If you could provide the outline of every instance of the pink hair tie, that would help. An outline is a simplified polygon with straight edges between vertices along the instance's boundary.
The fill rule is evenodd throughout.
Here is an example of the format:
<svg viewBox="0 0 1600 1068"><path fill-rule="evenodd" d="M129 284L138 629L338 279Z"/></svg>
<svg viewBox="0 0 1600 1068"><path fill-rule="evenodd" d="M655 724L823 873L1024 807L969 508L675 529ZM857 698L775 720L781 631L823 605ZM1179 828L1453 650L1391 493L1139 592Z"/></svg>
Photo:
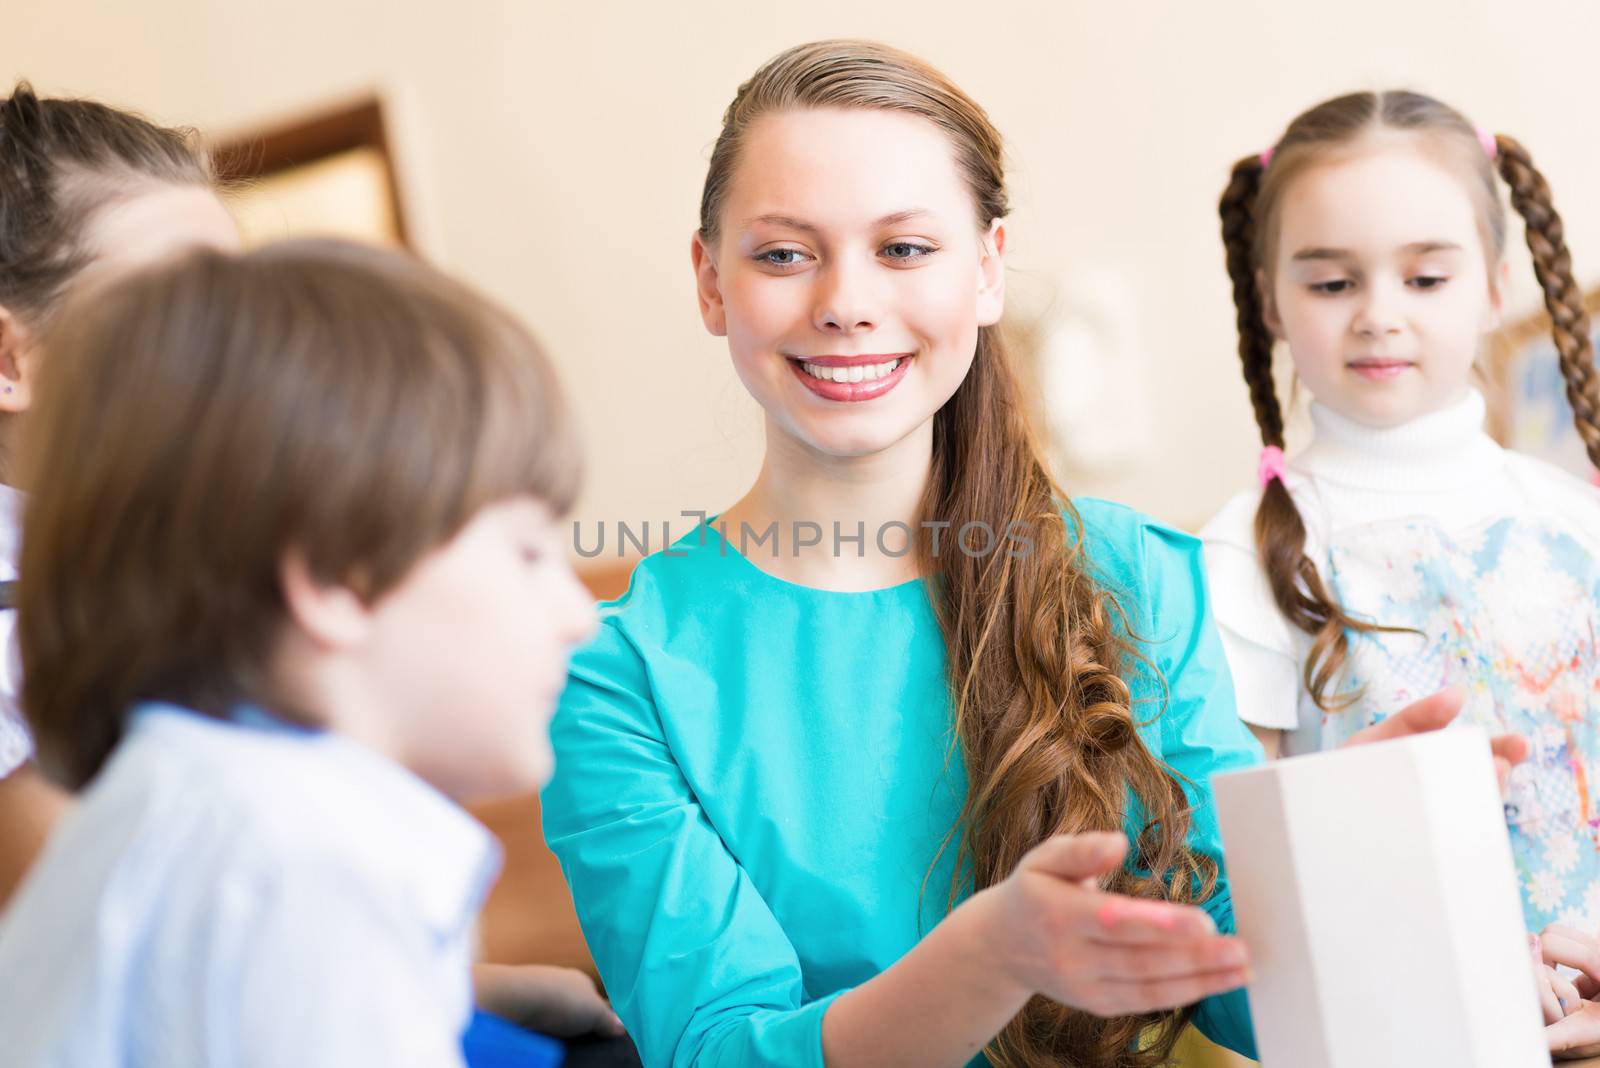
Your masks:
<svg viewBox="0 0 1600 1068"><path fill-rule="evenodd" d="M1497 158L1498 150L1496 135L1483 127L1475 127L1476 134L1480 144L1489 158L1493 160Z"/></svg>
<svg viewBox="0 0 1600 1068"><path fill-rule="evenodd" d="M1265 446L1261 452L1258 467L1258 477L1260 484L1264 487L1275 479L1282 480L1286 470L1285 459L1283 451L1279 446Z"/></svg>
<svg viewBox="0 0 1600 1068"><path fill-rule="evenodd" d="M1263 170L1268 169L1275 150L1275 146L1269 146L1257 155Z"/></svg>

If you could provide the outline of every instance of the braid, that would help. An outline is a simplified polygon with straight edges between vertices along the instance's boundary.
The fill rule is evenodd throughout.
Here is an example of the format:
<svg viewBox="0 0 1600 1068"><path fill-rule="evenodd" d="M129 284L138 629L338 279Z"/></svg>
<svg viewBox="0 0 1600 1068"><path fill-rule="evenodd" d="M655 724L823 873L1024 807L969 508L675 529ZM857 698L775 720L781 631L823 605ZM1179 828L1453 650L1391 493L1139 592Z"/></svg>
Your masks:
<svg viewBox="0 0 1600 1068"><path fill-rule="evenodd" d="M1495 137L1497 168L1510 189L1512 205L1525 222L1527 242L1552 326L1552 333L1577 429L1592 463L1600 468L1600 383L1596 376L1590 322L1573 271L1562 220L1554 208L1548 183L1534 166L1526 149L1516 139L1502 135Z"/></svg>
<svg viewBox="0 0 1600 1068"><path fill-rule="evenodd" d="M1264 169L1258 156L1247 156L1236 163L1219 205L1227 267L1232 282L1242 368L1264 445L1282 447L1284 443L1282 415L1271 374L1273 339L1265 324L1262 298L1255 275L1255 201Z"/></svg>
<svg viewBox="0 0 1600 1068"><path fill-rule="evenodd" d="M1348 655L1348 631L1387 631L1391 629L1350 617L1330 594L1311 559L1305 554L1306 530L1303 519L1281 477L1266 482L1255 519L1256 546L1276 605L1290 623L1315 639L1304 667L1304 685L1318 707L1331 712L1348 706L1357 696L1329 697L1328 691ZM1263 297L1256 276L1257 252L1256 201L1265 167L1259 156L1248 156L1236 162L1219 204L1227 266L1233 287L1242 372L1250 394L1263 446L1284 447L1284 421L1272 374L1273 337L1265 322Z"/></svg>

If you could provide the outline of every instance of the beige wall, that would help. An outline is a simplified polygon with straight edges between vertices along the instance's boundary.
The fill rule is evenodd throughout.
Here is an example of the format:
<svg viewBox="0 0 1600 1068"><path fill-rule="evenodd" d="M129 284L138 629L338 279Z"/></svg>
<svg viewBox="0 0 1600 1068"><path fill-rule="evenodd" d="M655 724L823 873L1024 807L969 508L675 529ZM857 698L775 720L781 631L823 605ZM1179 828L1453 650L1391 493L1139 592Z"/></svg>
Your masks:
<svg viewBox="0 0 1600 1068"><path fill-rule="evenodd" d="M1148 443L1068 480L1074 491L1114 496L1177 523L1194 524L1252 476L1255 441L1245 396L1234 369L1231 310L1212 208L1230 160L1267 143L1295 111L1338 90L1401 84L1430 91L1528 144L1556 189L1582 277L1600 276L1600 124L1593 123L1600 5L1545 0L1517 6L1474 0L1353 0L1337 5L1243 0L941 4L920 0L819 0L785 7L749 0L663 4L546 3L470 0L454 5L355 0L171 0L9 3L0 24L0 79L29 76L42 91L85 93L223 133L378 86L390 94L414 228L424 251L522 312L553 350L587 426L593 464L580 515L587 520L674 517L680 508L721 508L742 490L759 464L761 426L718 345L698 325L686 255L707 150L732 90L764 57L791 43L826 35L877 36L938 63L991 111L1013 151L1013 290L1031 305L1104 288L1133 311L1144 380L1137 399L1151 429ZM1521 309L1534 291L1524 256L1514 270Z"/></svg>

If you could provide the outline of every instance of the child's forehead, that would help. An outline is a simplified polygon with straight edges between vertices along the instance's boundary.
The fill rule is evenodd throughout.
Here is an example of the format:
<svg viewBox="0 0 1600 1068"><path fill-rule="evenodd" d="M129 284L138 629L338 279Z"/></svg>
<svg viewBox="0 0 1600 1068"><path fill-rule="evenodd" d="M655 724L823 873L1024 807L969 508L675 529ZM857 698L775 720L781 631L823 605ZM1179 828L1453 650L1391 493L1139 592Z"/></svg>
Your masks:
<svg viewBox="0 0 1600 1068"><path fill-rule="evenodd" d="M497 523L511 526L524 530L543 529L552 526L559 517L548 502L531 493L524 492L512 495L486 505L474 518L485 518Z"/></svg>
<svg viewBox="0 0 1600 1068"><path fill-rule="evenodd" d="M1436 150L1430 150L1420 137L1401 140L1386 140L1314 160L1294 176L1281 198L1278 225L1280 247L1308 242L1339 247L1372 246L1405 246L1426 242L1452 242L1461 245L1476 239L1481 213L1468 184L1474 178Z"/></svg>

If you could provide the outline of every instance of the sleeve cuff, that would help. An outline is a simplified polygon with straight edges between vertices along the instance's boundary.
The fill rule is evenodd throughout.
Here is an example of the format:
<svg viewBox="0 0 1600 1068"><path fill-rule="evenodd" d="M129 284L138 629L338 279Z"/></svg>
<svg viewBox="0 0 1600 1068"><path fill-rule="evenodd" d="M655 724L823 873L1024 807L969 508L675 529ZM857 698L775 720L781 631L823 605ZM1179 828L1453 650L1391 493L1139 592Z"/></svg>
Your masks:
<svg viewBox="0 0 1600 1068"><path fill-rule="evenodd" d="M1225 625L1218 625L1234 686L1237 714L1243 722L1260 727L1292 731L1298 728L1300 685L1299 666L1293 658L1284 656L1242 637Z"/></svg>
<svg viewBox="0 0 1600 1068"><path fill-rule="evenodd" d="M699 1054L686 1063L698 1065L727 1065L798 1066L802 1068L825 1068L822 1040L822 1022L828 1006L846 990L839 990L789 1011L766 1011L738 1020L731 1020L708 1034Z"/></svg>
<svg viewBox="0 0 1600 1068"><path fill-rule="evenodd" d="M1258 1057L1246 990L1240 989L1208 998L1200 1003L1193 1023L1206 1038L1216 1044L1255 1061Z"/></svg>

